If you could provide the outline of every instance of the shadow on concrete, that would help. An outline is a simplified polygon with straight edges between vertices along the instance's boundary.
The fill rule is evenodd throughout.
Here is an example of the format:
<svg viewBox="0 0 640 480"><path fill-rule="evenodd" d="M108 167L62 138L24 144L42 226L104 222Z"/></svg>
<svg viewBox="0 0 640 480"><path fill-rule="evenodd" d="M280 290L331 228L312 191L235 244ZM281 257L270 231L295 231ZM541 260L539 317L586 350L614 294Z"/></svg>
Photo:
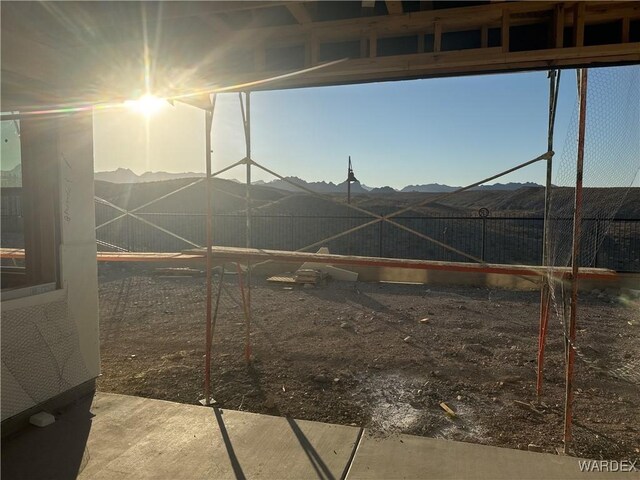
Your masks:
<svg viewBox="0 0 640 480"><path fill-rule="evenodd" d="M217 423L226 448L229 460L231 463L236 479L242 480L246 480L246 477L243 471L234 449L232 443L222 416L223 416L222 411L218 408L213 408Z"/></svg>
<svg viewBox="0 0 640 480"><path fill-rule="evenodd" d="M87 464L90 454L86 446L94 415L90 412L93 396L92 394L83 397L63 410L56 412L56 422L46 427L41 428L30 425L2 439L1 451L1 475L3 479L19 480L52 479L60 480L75 479Z"/></svg>
<svg viewBox="0 0 640 480"><path fill-rule="evenodd" d="M287 421L312 465L319 479L326 480L335 480L335 478L327 466L306 436L304 434L294 419L288 417Z"/></svg>

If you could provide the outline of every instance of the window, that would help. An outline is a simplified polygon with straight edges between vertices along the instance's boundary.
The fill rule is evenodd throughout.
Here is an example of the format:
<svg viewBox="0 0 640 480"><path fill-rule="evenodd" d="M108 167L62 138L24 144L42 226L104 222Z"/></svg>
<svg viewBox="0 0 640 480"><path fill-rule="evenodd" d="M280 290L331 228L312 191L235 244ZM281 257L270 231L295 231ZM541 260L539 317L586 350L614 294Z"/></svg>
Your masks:
<svg viewBox="0 0 640 480"><path fill-rule="evenodd" d="M1 178L1 231L0 242L5 254L10 250L24 252L21 258L2 258L0 279L3 299L57 289L59 276L59 225L58 165L56 154L56 133L47 119L33 119L23 120L1 120Z"/></svg>

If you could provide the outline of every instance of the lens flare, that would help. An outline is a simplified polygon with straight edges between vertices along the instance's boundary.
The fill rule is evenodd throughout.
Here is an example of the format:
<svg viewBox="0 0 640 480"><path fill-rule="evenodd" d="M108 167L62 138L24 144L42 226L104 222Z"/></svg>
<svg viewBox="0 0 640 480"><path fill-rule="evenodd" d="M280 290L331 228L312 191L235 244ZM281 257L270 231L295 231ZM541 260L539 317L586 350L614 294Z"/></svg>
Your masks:
<svg viewBox="0 0 640 480"><path fill-rule="evenodd" d="M147 117L149 117L156 113L168 104L165 100L150 94L146 94L136 100L128 100L124 102L125 106L134 111L142 114Z"/></svg>

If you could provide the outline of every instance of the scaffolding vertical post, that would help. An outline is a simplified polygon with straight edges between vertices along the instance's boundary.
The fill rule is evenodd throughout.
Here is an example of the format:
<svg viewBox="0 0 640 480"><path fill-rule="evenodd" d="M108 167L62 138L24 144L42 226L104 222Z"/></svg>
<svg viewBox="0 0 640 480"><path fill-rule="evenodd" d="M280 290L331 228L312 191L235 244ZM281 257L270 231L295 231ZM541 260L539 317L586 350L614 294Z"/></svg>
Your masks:
<svg viewBox="0 0 640 480"><path fill-rule="evenodd" d="M252 236L251 193L251 167L252 163L251 154L251 121L250 92L245 92L246 104L246 111L244 120L246 149L246 247L251 248L252 244L251 240ZM245 359L248 364L251 360L251 346L250 339L251 317L251 269L250 260L248 260L247 267L247 290L246 299L245 340Z"/></svg>
<svg viewBox="0 0 640 480"><path fill-rule="evenodd" d="M548 226L551 198L553 158L553 146L555 118L559 86L560 72L555 70L549 70L549 90L548 139L546 167L545 200L543 218L543 235L542 258L542 266L546 266L550 265L550 261L548 248L549 238L549 224ZM548 278L543 277L541 287L539 328L537 366L536 395L539 403L542 393L544 354L549 314L550 298L550 286Z"/></svg>
<svg viewBox="0 0 640 480"><path fill-rule="evenodd" d="M543 241L542 256L543 266L549 264L548 239L548 221L551 199L552 179L553 157L555 119L557 102L559 87L560 71L552 70L549 73L549 92L548 133L548 142L547 151L549 154L547 158L545 189L545 196L543 230Z"/></svg>
<svg viewBox="0 0 640 480"><path fill-rule="evenodd" d="M577 313L578 279L580 255L580 245L583 197L583 170L586 124L587 88L588 69L583 68L578 70L579 100L579 115L575 191L572 248L572 263L571 290L569 320L567 336L565 336L565 344L567 348L566 363L566 376L564 430L564 450L566 454L572 438L573 386L573 374L575 359L575 346Z"/></svg>
<svg viewBox="0 0 640 480"><path fill-rule="evenodd" d="M206 405L210 405L211 391L211 360L212 338L212 227L212 192L211 139L212 123L215 104L215 94L208 107L205 111L205 148L206 170L206 263L206 334L204 403Z"/></svg>
<svg viewBox="0 0 640 480"><path fill-rule="evenodd" d="M351 180L350 180L352 172L351 161L351 159L349 155L348 161L348 165L347 184L347 203L350 204L351 202Z"/></svg>

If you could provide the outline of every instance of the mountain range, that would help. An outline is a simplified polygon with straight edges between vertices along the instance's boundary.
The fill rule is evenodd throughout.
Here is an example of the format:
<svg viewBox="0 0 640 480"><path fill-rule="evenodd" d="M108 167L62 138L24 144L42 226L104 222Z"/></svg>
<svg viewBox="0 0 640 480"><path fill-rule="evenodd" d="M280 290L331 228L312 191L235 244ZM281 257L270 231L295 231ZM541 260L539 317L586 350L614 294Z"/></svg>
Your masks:
<svg viewBox="0 0 640 480"><path fill-rule="evenodd" d="M140 175L127 168L119 168L112 171L95 172L94 179L118 184L127 183L145 183L187 178L202 178L205 174L201 172L184 172L178 173L162 172L146 172ZM290 184L292 183L319 193L347 193L347 181L338 184L323 181L317 182L309 182L297 177L285 177L287 181L281 179L277 179L267 182L260 180L252 184L274 188L285 191L298 192L303 191ZM439 193L453 191L461 187L434 183L414 185L408 185L399 190L388 186L378 187L370 187L355 181L351 186L351 192L355 194L371 193L376 194L389 194L398 192L407 193L413 192L428 193ZM516 182L477 186L472 190L493 190L514 191L524 187L540 187L541 185L531 182L520 183ZM21 174L19 165L13 169L1 172L2 186L19 186Z"/></svg>
<svg viewBox="0 0 640 480"><path fill-rule="evenodd" d="M183 178L203 178L204 173L196 172L170 173L166 172L148 172L138 175L129 169L119 168L113 171L95 172L95 179L115 183L139 183L160 181ZM347 189L346 181L338 184L324 181L314 182L308 182L298 177L285 177L287 181L281 179L277 179L267 182L260 180L252 184L275 188L286 191L296 192L302 191L291 184L292 183L319 193L345 193ZM377 187L371 187L355 181L351 186L352 193L370 193L381 194L399 192L407 193L408 192L437 193L453 191L461 187L435 183L406 186L399 190L389 186ZM541 187L538 183L528 182L523 183L515 182L508 183L498 183L491 185L484 185L474 188L474 190L505 190L510 191L525 187Z"/></svg>
<svg viewBox="0 0 640 480"><path fill-rule="evenodd" d="M160 172L146 172L140 175L127 168L119 168L112 171L95 172L94 177L95 180L105 181L113 183L141 183L161 181L184 178L198 178L206 176L201 172L184 172L180 173Z"/></svg>

